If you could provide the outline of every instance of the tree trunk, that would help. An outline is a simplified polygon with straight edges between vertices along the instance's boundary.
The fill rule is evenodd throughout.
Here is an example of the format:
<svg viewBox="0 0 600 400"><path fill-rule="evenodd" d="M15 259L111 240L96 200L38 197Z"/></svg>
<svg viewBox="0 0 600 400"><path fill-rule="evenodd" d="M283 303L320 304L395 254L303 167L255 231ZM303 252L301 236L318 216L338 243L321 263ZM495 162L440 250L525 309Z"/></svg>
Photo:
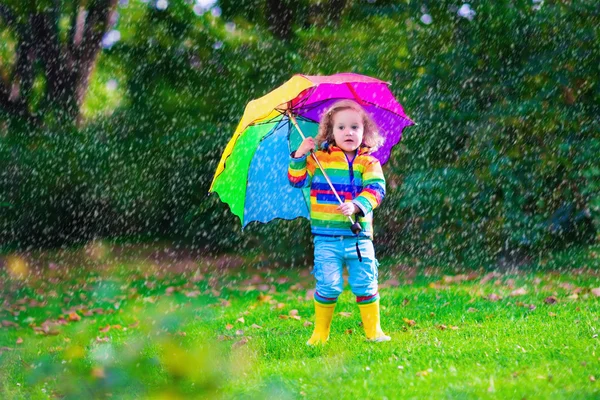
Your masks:
<svg viewBox="0 0 600 400"><path fill-rule="evenodd" d="M274 35L280 39L287 40L291 39L293 31L293 23L295 18L296 10L294 6L295 1L285 0L267 0L266 2L267 20L269 29Z"/></svg>
<svg viewBox="0 0 600 400"><path fill-rule="evenodd" d="M61 15L59 1L53 0L53 6L41 12L33 12L19 19L10 7L0 4L0 20L13 30L17 39L16 61L10 73L0 70L0 107L9 114L17 116L39 125L43 122L42 117L53 113L58 123L78 123L83 102L88 89L90 76L95 66L97 57L101 49L101 42L104 35L111 27L118 0L89 0L84 8L77 1L71 24L71 29L66 43L60 43L58 24ZM43 76L46 83L42 100L36 110L32 109L31 98L36 63L42 66ZM27 23L19 23L20 19Z"/></svg>

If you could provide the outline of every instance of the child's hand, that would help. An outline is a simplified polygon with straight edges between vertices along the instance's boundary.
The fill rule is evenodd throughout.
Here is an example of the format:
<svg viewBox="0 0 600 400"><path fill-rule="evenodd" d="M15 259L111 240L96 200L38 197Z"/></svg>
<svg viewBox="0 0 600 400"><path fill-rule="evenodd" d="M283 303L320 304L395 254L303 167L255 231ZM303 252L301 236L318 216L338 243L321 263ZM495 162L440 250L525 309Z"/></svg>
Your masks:
<svg viewBox="0 0 600 400"><path fill-rule="evenodd" d="M351 216L359 212L358 208L355 204L351 202L347 202L342 205L338 206L337 210L341 211L343 215L347 216Z"/></svg>
<svg viewBox="0 0 600 400"><path fill-rule="evenodd" d="M315 150L315 142L313 138L312 137L308 137L303 140L303 141L295 153L295 157L298 158L302 157L310 152Z"/></svg>

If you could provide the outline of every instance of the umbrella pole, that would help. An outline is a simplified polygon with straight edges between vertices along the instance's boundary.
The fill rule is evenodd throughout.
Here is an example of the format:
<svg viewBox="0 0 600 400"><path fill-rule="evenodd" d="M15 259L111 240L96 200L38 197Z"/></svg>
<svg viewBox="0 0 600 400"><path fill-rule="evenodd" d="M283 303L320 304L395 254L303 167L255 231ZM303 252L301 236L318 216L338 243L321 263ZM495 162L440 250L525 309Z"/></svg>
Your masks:
<svg viewBox="0 0 600 400"><path fill-rule="evenodd" d="M316 156L314 150L311 150L311 155L315 161L329 185L332 191L340 204L343 205L344 203L339 196L334 187L330 179L319 161ZM287 114L290 119L303 139L307 139L306 138L299 126L294 116L290 110L287 110ZM354 221L350 215L348 218L352 224L351 229L354 234L358 234L362 229L358 221Z"/></svg>

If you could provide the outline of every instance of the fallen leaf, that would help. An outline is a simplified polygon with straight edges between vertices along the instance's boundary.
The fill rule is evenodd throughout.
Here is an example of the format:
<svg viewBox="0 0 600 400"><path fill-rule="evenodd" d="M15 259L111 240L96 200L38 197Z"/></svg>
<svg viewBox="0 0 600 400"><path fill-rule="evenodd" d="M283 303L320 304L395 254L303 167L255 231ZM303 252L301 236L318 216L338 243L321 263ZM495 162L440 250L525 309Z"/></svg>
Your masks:
<svg viewBox="0 0 600 400"><path fill-rule="evenodd" d="M244 333L244 331L242 330L236 330L235 334L239 336L242 336Z"/></svg>
<svg viewBox="0 0 600 400"><path fill-rule="evenodd" d="M258 301L261 302L266 302L272 299L272 296L268 295L267 295L260 293L257 298Z"/></svg>
<svg viewBox="0 0 600 400"><path fill-rule="evenodd" d="M480 280L480 284L484 284L486 283L495 277L498 277L499 275L499 274L495 272L491 272L487 274Z"/></svg>
<svg viewBox="0 0 600 400"><path fill-rule="evenodd" d="M447 329L447 326L443 324L439 325L438 324L438 329L443 330Z"/></svg>
<svg viewBox="0 0 600 400"><path fill-rule="evenodd" d="M71 312L70 314L69 312L68 319L69 321L73 321L74 322L79 321L81 320L81 316L75 312Z"/></svg>
<svg viewBox="0 0 600 400"><path fill-rule="evenodd" d="M313 325L313 323L309 321L305 321L303 324L304 327L308 327Z"/></svg>
<svg viewBox="0 0 600 400"><path fill-rule="evenodd" d="M346 317L347 318L352 316L352 313L350 312L339 312L339 315L343 317Z"/></svg>
<svg viewBox="0 0 600 400"><path fill-rule="evenodd" d="M571 291L577 287L573 284L569 282L563 282L558 285L558 286L568 291Z"/></svg>
<svg viewBox="0 0 600 400"><path fill-rule="evenodd" d="M351 335L353 332L353 330L351 329L347 329L345 332L345 334Z"/></svg>
<svg viewBox="0 0 600 400"><path fill-rule="evenodd" d="M403 318L403 320L407 325L412 326L416 325L416 322L413 320L411 320L407 318Z"/></svg>
<svg viewBox="0 0 600 400"><path fill-rule="evenodd" d="M245 321L243 317L241 317L237 319L236 322L239 322L243 324L245 323Z"/></svg>
<svg viewBox="0 0 600 400"><path fill-rule="evenodd" d="M518 296L527 294L527 290L526 292L525 288L521 287L521 288L515 290L510 293L510 296Z"/></svg>
<svg viewBox="0 0 600 400"><path fill-rule="evenodd" d="M600 288L593 288L592 290L591 288L591 293L597 297L600 297Z"/></svg>
<svg viewBox="0 0 600 400"><path fill-rule="evenodd" d="M471 307L466 311L470 313L476 312L480 311L478 309Z"/></svg>
<svg viewBox="0 0 600 400"><path fill-rule="evenodd" d="M104 327L99 328L99 330L100 332L105 333L109 331L111 327L110 325L107 325Z"/></svg>
<svg viewBox="0 0 600 400"><path fill-rule="evenodd" d="M544 300L546 304L554 304L559 300L554 296L549 296Z"/></svg>
<svg viewBox="0 0 600 400"><path fill-rule="evenodd" d="M227 324L225 328L227 329L225 330L230 330L234 327L233 326L232 324Z"/></svg>
<svg viewBox="0 0 600 400"><path fill-rule="evenodd" d="M16 344L21 344L23 343L23 339L20 337L18 337L16 341Z"/></svg>
<svg viewBox="0 0 600 400"><path fill-rule="evenodd" d="M257 286L257 289L262 292L268 292L270 290L270 286L267 284L261 284Z"/></svg>
<svg viewBox="0 0 600 400"><path fill-rule="evenodd" d="M488 300L493 301L497 301L501 299L502 298L495 293L491 293L488 297L487 296Z"/></svg>
<svg viewBox="0 0 600 400"><path fill-rule="evenodd" d="M248 338L247 337L243 337L243 338L239 340L239 341L232 344L232 349L238 348L244 345L248 342Z"/></svg>
<svg viewBox="0 0 600 400"><path fill-rule="evenodd" d="M225 307L230 307L231 305L230 301L224 299L220 299L220 306Z"/></svg>
<svg viewBox="0 0 600 400"><path fill-rule="evenodd" d="M165 293L167 295L171 295L176 289L177 288L171 286L166 288Z"/></svg>
<svg viewBox="0 0 600 400"><path fill-rule="evenodd" d="M7 320L2 320L1 324L5 327L18 327L18 324L15 323L11 321Z"/></svg>
<svg viewBox="0 0 600 400"><path fill-rule="evenodd" d="M262 327L256 324L252 324L251 327L255 329L262 329Z"/></svg>

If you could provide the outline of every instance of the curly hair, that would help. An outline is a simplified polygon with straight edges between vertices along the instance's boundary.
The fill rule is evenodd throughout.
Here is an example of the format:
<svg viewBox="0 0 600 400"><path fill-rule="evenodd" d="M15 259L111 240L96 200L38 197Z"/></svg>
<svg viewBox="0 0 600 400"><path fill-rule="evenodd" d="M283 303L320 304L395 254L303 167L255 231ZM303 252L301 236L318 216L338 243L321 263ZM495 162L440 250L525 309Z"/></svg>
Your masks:
<svg viewBox="0 0 600 400"><path fill-rule="evenodd" d="M335 145L333 129L333 118L336 113L344 110L351 109L359 113L362 119L364 129L363 134L363 141L361 145L374 150L383 145L384 139L378 132L378 127L369 114L356 102L352 100L342 100L333 104L322 116L317 136L315 138L317 148L320 148L323 143L330 145Z"/></svg>

